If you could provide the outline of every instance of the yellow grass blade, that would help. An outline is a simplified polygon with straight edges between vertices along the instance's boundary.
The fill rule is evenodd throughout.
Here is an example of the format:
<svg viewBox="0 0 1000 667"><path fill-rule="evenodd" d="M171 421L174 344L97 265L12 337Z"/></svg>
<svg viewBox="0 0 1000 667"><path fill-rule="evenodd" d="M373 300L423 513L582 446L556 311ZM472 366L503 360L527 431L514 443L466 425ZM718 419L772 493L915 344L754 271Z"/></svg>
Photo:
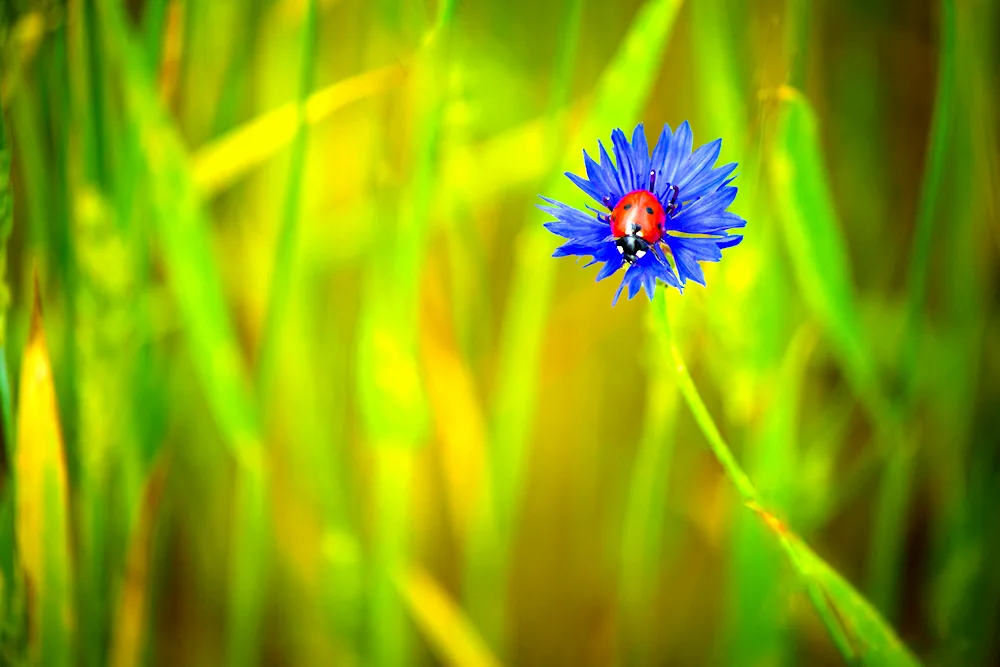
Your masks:
<svg viewBox="0 0 1000 667"><path fill-rule="evenodd" d="M170 459L164 459L152 470L143 492L141 509L131 536L127 554L125 576L119 592L114 630L111 663L112 667L129 667L141 664L142 652L147 614L146 608L148 597L148 571L154 535Z"/></svg>
<svg viewBox="0 0 1000 667"><path fill-rule="evenodd" d="M70 639L73 623L72 598L67 527L67 475L51 365L44 335L37 283L31 330L21 369L19 400L17 446L14 463L14 472L16 479L16 540L27 583L29 611L29 639L31 655L38 663L48 665L65 665L70 663Z"/></svg>
<svg viewBox="0 0 1000 667"><path fill-rule="evenodd" d="M204 198L208 199L224 190L249 171L263 163L291 142L298 126L298 112L295 104L289 103L263 115L233 130L198 150L192 157L192 170L195 183ZM403 70L398 66L389 66L343 80L313 93L305 103L305 117L307 125L315 125L348 104L385 90L402 78Z"/></svg>
<svg viewBox="0 0 1000 667"><path fill-rule="evenodd" d="M499 663L461 610L432 577L420 568L414 567L400 580L399 585L416 623L420 627L438 658L445 664L455 667L501 667Z"/></svg>
<svg viewBox="0 0 1000 667"><path fill-rule="evenodd" d="M476 389L471 371L455 352L437 340L430 340L424 345L425 367L434 370L426 374L427 390L440 444L440 455L448 506L454 530L459 543L463 543L474 528L473 523L477 518L474 510L485 502L487 508L493 505L489 499L491 488L488 477L486 440L487 428L482 408L476 397Z"/></svg>

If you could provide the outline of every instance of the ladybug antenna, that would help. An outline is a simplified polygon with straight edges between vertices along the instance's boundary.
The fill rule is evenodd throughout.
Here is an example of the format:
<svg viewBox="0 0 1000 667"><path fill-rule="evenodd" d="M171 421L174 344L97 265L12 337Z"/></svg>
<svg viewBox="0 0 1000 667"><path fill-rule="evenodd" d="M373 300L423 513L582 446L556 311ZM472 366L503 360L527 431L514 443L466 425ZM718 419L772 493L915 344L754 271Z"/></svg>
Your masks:
<svg viewBox="0 0 1000 667"><path fill-rule="evenodd" d="M680 206L677 202L679 194L679 188L675 185L668 185L667 189L664 196L664 200L666 211L668 214L674 214L680 210Z"/></svg>

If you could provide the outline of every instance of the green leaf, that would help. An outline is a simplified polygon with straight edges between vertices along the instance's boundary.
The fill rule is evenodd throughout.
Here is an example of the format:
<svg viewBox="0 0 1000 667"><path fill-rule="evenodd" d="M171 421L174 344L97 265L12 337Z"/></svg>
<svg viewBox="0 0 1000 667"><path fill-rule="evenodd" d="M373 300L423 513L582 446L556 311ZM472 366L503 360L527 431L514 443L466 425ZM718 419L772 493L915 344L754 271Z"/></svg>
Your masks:
<svg viewBox="0 0 1000 667"><path fill-rule="evenodd" d="M878 612L855 588L773 515L754 503L748 503L748 507L756 511L772 534L778 538L782 547L805 584L817 610L845 658L850 662L873 667L915 666L920 664Z"/></svg>
<svg viewBox="0 0 1000 667"><path fill-rule="evenodd" d="M747 506L756 511L779 540L794 567L803 580L811 600L839 651L850 664L877 665L914 665L918 664L897 637L892 629L859 593L796 535L762 505L759 493L726 443L692 380L685 363L672 337L667 311L667 300L664 294L654 313L672 352L675 374L679 389L723 470Z"/></svg>
<svg viewBox="0 0 1000 667"><path fill-rule="evenodd" d="M832 341L858 393L877 411L882 409L882 400L875 387L874 369L862 331L851 277L847 247L836 215L825 169L816 117L807 100L796 90L786 87L781 89L781 104L769 164L777 216L781 223L793 265L803 296Z"/></svg>

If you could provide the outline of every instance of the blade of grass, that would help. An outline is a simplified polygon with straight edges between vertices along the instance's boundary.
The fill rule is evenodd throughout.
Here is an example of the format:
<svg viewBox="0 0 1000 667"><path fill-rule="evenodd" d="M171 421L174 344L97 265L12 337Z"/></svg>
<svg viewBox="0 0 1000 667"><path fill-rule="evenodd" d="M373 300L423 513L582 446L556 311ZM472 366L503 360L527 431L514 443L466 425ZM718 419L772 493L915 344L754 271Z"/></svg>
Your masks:
<svg viewBox="0 0 1000 667"><path fill-rule="evenodd" d="M934 359L937 369L926 386L934 388L934 401L927 401L927 411L941 412L944 431L925 445L935 484L943 496L934 513L931 569L933 573L928 616L939 640L932 656L935 664L977 665L994 663L1000 646L995 628L1000 627L1000 576L995 564L1000 562L1000 533L982 529L994 523L996 500L1000 495L1000 478L997 474L997 451L982 434L995 431L996 420L983 415L984 405L996 405L997 384L986 379L991 375L987 364L993 287L983 270L995 252L985 241L998 227L997 191L991 185L997 182L997 100L987 92L999 72L996 61L988 56L999 42L1000 6L986 4L955 16L955 46L956 96L951 159L945 189L948 194L947 229L935 235L935 254L948 271L938 277L944 291L935 310L940 319L926 335L920 359Z"/></svg>
<svg viewBox="0 0 1000 667"><path fill-rule="evenodd" d="M938 218L942 182L945 171L946 154L951 143L951 128L955 105L955 88L956 12L954 0L940 0L940 26L937 88L928 144L927 155L917 211L916 227L907 278L906 321L903 343L900 347L900 370L904 377L903 403L908 405L912 400L916 376L916 358L923 330L919 323L926 290L935 222Z"/></svg>
<svg viewBox="0 0 1000 667"><path fill-rule="evenodd" d="M486 464L486 427L482 407L476 399L476 389L472 373L454 351L446 349L441 343L434 341L424 345L425 367L434 370L426 376L429 401L441 446L440 458L445 485L444 491L454 533L458 544L465 544L473 530L476 517L473 511L482 504L489 505L488 498L492 491Z"/></svg>
<svg viewBox="0 0 1000 667"><path fill-rule="evenodd" d="M12 147L5 117L0 112L0 587L0 625L16 628L17 610L15 597L20 578L17 573L15 561L16 530L13 507L16 481L11 474L16 438L12 407L12 397L7 358L7 315L10 304L10 290L7 283L7 248L13 227L14 199L11 179Z"/></svg>
<svg viewBox="0 0 1000 667"><path fill-rule="evenodd" d="M874 608L789 529L761 504L759 493L736 460L707 409L672 338L667 311L667 300L664 296L655 308L656 320L669 340L678 387L717 460L746 505L758 513L780 543L807 588L807 592L838 649L849 664L917 666L916 660Z"/></svg>
<svg viewBox="0 0 1000 667"><path fill-rule="evenodd" d="M708 123L702 130L706 135L724 137L724 147L744 147L749 125L746 95L740 82L740 55L736 48L740 42L729 28L733 22L739 24L740 19L728 15L745 11L738 6L729 6L720 0L700 0L692 4L692 30L696 32L693 41L698 71L703 75L698 79L699 94Z"/></svg>
<svg viewBox="0 0 1000 667"><path fill-rule="evenodd" d="M360 407L370 446L374 449L375 477L375 506L369 636L372 663L378 665L402 665L410 659L410 633L399 593L394 582L395 573L406 567L409 556L411 493L413 458L427 428L426 396L417 362L421 274L439 168L438 155L448 89L447 82L451 29L455 8L454 0L439 3L437 17L425 39L409 83L414 104L411 152L413 171L407 186L400 193L396 226L383 262L369 264L363 307L359 319L357 376Z"/></svg>
<svg viewBox="0 0 1000 667"><path fill-rule="evenodd" d="M295 133L292 144L285 198L271 276L267 307L257 360L257 392L262 403L266 403L274 370L275 350L279 343L280 326L286 315L290 294L299 214L307 139L306 105L314 77L316 54L318 11L317 0L309 0L302 29L298 99L296 105Z"/></svg>
<svg viewBox="0 0 1000 667"><path fill-rule="evenodd" d="M68 488L64 449L51 367L43 329L39 291L36 280L31 332L22 362L19 395L18 420L19 427L14 469L17 480L16 515L16 530L19 558L29 585L30 650L33 661L46 665L69 665L72 661L73 605L68 525Z"/></svg>
<svg viewBox="0 0 1000 667"><path fill-rule="evenodd" d="M569 101L580 38L583 4L582 0L565 0L556 50L556 59L552 72L548 107L550 124L548 137L550 153L553 159L558 159L564 152L567 125L560 116L558 112L564 108Z"/></svg>
<svg viewBox="0 0 1000 667"><path fill-rule="evenodd" d="M536 393L534 376L556 265L548 258L551 239L541 225L534 225L523 233L518 246L515 271L502 331L498 366L500 375L493 419L493 450L496 454L499 518L503 530L507 533L516 514L528 432ZM680 2L673 0L650 0L640 9L620 49L601 77L592 107L581 129L571 143L574 162L579 146L587 145L616 125L633 123L651 89ZM566 190L561 174L544 191Z"/></svg>
<svg viewBox="0 0 1000 667"><path fill-rule="evenodd" d="M785 17L783 23L784 31L783 35L784 49L789 68L787 78L788 83L795 87L799 87L803 84L808 63L804 53L809 41L809 34L812 3L802 0L791 0L785 4Z"/></svg>
<svg viewBox="0 0 1000 667"><path fill-rule="evenodd" d="M953 0L942 0L940 4L940 35L937 88L920 199L907 279L906 318L900 350L899 370L902 380L902 394L899 399L900 408L904 415L910 414L913 408L918 363L917 355L924 327L920 321L929 269L934 226L939 212L941 184L945 169L946 152L951 141L951 124L955 102L955 8ZM914 471L914 456L904 455L891 456L879 489L870 543L870 587L874 603L890 618L896 617L899 603L899 577Z"/></svg>
<svg viewBox="0 0 1000 667"><path fill-rule="evenodd" d="M142 18L142 24L143 40L145 44L146 57L151 68L155 68L160 61L166 23L167 10L170 0L150 0L145 6Z"/></svg>
<svg viewBox="0 0 1000 667"><path fill-rule="evenodd" d="M482 534L473 538L481 543L470 548L470 560L465 577L471 615L494 646L502 646L504 631L498 617L506 587L507 554L520 506L528 440L537 393L536 380L541 343L550 303L557 264L549 258L553 244L549 234L536 220L529 229L522 231L517 242L515 264L501 330L497 366L499 374L491 418L491 453L496 506L488 513L496 517L496 527L480 522ZM585 119L569 144L572 148L564 163L578 164L580 147L591 145L596 138L608 135L615 125L633 127L652 89L671 30L680 6L680 0L649 0L641 6L614 57L602 73ZM562 174L549 181L543 191L551 195L569 191ZM496 545L486 544L496 538Z"/></svg>
<svg viewBox="0 0 1000 667"><path fill-rule="evenodd" d="M299 124L300 109L296 104L287 104L234 129L202 147L191 156L193 177L201 196L208 200L224 191L251 170L270 159L294 140ZM327 119L336 111L353 102L385 91L400 81L403 70L395 65L374 70L330 85L311 94L305 102L304 119L307 126L315 125Z"/></svg>
<svg viewBox="0 0 1000 667"><path fill-rule="evenodd" d="M802 344L787 344L792 334L789 330L785 268L777 258L777 236L772 214L761 195L764 125L770 120L765 106L761 105L751 120L752 86L767 85L771 60L766 54L748 62L749 45L744 27L753 17L752 7L715 0L700 0L692 5L692 44L700 106L708 136L724 137L722 161L739 160L744 199L736 201L736 212L755 225L746 253L756 253L759 262L767 266L767 279L752 278L749 293L741 297L754 306L743 309L747 328L755 332L736 344L744 346L726 354L725 375L750 378L760 417L751 421L742 445L749 471L766 498L782 510L788 509L797 453L793 436L794 412L799 390L796 373L800 372ZM724 658L734 664L787 665L796 648L787 619L788 571L773 555L773 544L752 522L738 522L727 550L729 586L725 624ZM720 278L741 269L727 262L719 266ZM708 329L720 329L709 320ZM750 83L750 76L764 83Z"/></svg>
<svg viewBox="0 0 1000 667"><path fill-rule="evenodd" d="M231 545L227 640L227 658L232 665L256 664L263 599L268 539L266 506L267 472L257 417L247 375L228 315L207 232L208 225L181 140L160 101L137 42L129 32L120 6L111 1L101 3L102 32L108 44L108 60L124 91L127 116L136 129L142 148L143 170L152 191L155 230L162 247L170 281L199 380L212 415L236 463L236 473Z"/></svg>
<svg viewBox="0 0 1000 667"><path fill-rule="evenodd" d="M861 327L853 290L845 242L838 225L820 148L817 121L810 105L800 93L789 87L783 87L779 94L783 106L775 131L769 166L777 210L794 268L805 299L826 331L843 363L852 386L880 422L890 421L889 407L877 385L873 364Z"/></svg>
<svg viewBox="0 0 1000 667"><path fill-rule="evenodd" d="M209 404L238 462L250 463L260 451L259 430L249 391L249 384L228 315L207 233L208 227L180 139L155 93L141 59L128 58L137 48L128 32L119 9L112 3L103 10L105 34L116 48L111 59L123 80L129 120L136 125L143 150L143 166L152 187L156 227L170 274L170 280Z"/></svg>
<svg viewBox="0 0 1000 667"><path fill-rule="evenodd" d="M734 550L734 573L737 591L733 596L732 626L735 638L730 660L752 664L789 664L794 645L785 618L787 586L786 572L774 558L771 540L754 525L742 521L736 528L737 534ZM776 373L769 376L770 394L761 427L754 436L755 442L746 449L749 470L762 493L776 510L794 518L798 516L794 495L799 454L796 446L795 435L804 374L815 340L814 332L807 327L799 330L793 338Z"/></svg>
<svg viewBox="0 0 1000 667"><path fill-rule="evenodd" d="M410 571L400 576L398 584L416 622L427 637L435 653L443 663L455 667L499 667L499 663L456 604L430 575L418 567L412 567Z"/></svg>
<svg viewBox="0 0 1000 667"><path fill-rule="evenodd" d="M650 637L657 636L648 610L653 607L656 587L649 583L656 581L664 560L664 520L666 512L668 483L675 444L674 428L679 396L663 360L657 357L651 364L648 374L644 422L637 456L632 468L622 529L618 600L623 618L622 631L624 643L622 659L626 664L655 664L648 645ZM651 349L665 349L666 341L660 328L650 320Z"/></svg>
<svg viewBox="0 0 1000 667"><path fill-rule="evenodd" d="M154 533L160 514L160 508L170 459L164 458L155 465L143 489L140 511L130 536L125 571L116 601L110 662L113 667L134 667L142 664L142 655L147 629L147 601L149 597L149 571Z"/></svg>
<svg viewBox="0 0 1000 667"><path fill-rule="evenodd" d="M262 28L266 27L261 19L265 3L258 0L251 0L241 4L238 18L239 24L234 30L238 35L222 81L219 100L213 115L211 136L215 136L231 128L236 124L241 107L246 102L254 70L246 64L254 61L256 50L260 48Z"/></svg>
<svg viewBox="0 0 1000 667"><path fill-rule="evenodd" d="M7 481L10 450L13 443L12 412L6 363L7 333L8 321L7 316L11 301L10 289L7 282L8 252L8 244L13 230L14 220L14 203L13 186L10 178L12 158L11 142L7 127L6 119L0 113L0 420L0 489L0 496L3 492Z"/></svg>

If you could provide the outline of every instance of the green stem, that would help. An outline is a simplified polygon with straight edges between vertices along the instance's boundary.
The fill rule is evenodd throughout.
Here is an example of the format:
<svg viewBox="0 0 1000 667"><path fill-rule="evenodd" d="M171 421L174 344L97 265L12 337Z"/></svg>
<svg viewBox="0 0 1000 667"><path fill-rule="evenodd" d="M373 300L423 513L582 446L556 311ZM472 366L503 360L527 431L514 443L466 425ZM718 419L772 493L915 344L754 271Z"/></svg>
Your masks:
<svg viewBox="0 0 1000 667"><path fill-rule="evenodd" d="M273 373L278 339L278 333L288 307L294 263L294 253L299 214L304 168L307 127L305 107L312 85L315 70L318 14L317 0L310 0L303 28L302 48L297 106L297 126L291 149L291 157L281 225L270 284L269 301L260 347L257 370L258 394L262 400L267 397Z"/></svg>
<svg viewBox="0 0 1000 667"><path fill-rule="evenodd" d="M702 399L690 376L686 365L676 344L673 339L667 311L667 300L665 296L660 301L661 305L655 312L657 320L663 331L670 348L679 390L690 408L697 423L707 439L712 450L727 476L732 482L746 503L758 503L759 495L756 489L734 456L723 438Z"/></svg>
<svg viewBox="0 0 1000 667"><path fill-rule="evenodd" d="M770 521L774 516L761 505L758 492L724 440L693 382L682 356L672 336L667 309L666 291L654 311L656 320L671 351L676 380L681 393L726 475L736 488L746 505ZM835 645L848 664L855 664L856 657L832 606L817 583L811 578L791 540L785 535L778 533L782 546L795 568L800 574L809 597Z"/></svg>

